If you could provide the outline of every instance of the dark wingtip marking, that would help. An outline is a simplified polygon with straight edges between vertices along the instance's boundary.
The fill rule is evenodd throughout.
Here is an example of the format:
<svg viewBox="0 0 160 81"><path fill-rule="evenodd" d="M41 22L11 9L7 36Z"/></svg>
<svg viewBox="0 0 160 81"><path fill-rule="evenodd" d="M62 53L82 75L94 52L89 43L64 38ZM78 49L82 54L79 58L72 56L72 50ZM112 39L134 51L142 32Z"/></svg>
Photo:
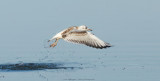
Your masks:
<svg viewBox="0 0 160 81"><path fill-rule="evenodd" d="M98 49L102 49L111 47L113 46L107 43L105 46L93 46L89 44L84 44L90 47Z"/></svg>
<svg viewBox="0 0 160 81"><path fill-rule="evenodd" d="M99 47L94 47L97 49L103 49L111 47L112 46L105 45L107 46Z"/></svg>

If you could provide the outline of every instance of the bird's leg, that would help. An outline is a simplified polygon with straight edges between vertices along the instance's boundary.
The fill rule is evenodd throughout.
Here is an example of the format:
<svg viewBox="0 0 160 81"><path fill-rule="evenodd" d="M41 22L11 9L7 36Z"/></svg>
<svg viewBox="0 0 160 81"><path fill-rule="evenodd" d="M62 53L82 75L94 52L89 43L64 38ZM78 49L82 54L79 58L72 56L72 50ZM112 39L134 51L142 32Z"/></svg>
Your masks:
<svg viewBox="0 0 160 81"><path fill-rule="evenodd" d="M49 46L51 47L55 47L56 46L59 39L57 38L55 42L54 43Z"/></svg>

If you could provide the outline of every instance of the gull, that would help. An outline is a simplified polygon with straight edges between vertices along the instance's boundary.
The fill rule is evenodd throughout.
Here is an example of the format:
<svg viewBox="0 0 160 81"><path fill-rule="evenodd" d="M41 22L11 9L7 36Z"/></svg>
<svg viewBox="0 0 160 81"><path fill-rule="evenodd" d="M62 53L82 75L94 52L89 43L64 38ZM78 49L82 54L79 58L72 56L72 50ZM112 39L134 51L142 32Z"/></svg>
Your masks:
<svg viewBox="0 0 160 81"><path fill-rule="evenodd" d="M93 34L90 32L88 32L93 30L89 29L88 28L88 27L84 25L80 25L82 26L75 26L69 27L69 28L62 31L58 33L54 36L47 42L49 42L55 39L55 42L49 46L51 47L55 47L57 44L58 40L62 39L68 42L79 44L81 44L95 48L99 49L108 48L106 47L110 47L112 46L108 43L101 40Z"/></svg>

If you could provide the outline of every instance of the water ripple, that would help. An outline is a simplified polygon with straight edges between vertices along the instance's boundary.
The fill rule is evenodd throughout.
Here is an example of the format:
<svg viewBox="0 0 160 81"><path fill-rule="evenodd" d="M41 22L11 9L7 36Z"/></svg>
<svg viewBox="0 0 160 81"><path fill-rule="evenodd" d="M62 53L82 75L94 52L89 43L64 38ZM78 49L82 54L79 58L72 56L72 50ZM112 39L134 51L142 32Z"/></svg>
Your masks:
<svg viewBox="0 0 160 81"><path fill-rule="evenodd" d="M3 71L3 70L8 71L15 71L18 70L16 71L21 70L38 70L53 69L68 69L81 68L79 67L64 67L63 64L59 63L18 63L14 64L0 64L0 70Z"/></svg>

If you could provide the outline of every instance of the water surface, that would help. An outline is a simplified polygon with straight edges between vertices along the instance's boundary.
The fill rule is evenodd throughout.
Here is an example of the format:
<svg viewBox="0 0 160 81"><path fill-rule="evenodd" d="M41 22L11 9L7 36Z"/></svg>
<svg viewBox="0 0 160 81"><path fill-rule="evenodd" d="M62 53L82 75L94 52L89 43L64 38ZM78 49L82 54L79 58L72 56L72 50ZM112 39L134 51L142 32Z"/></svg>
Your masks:
<svg viewBox="0 0 160 81"><path fill-rule="evenodd" d="M132 1L124 0L109 0L111 1L103 0L81 0L77 1L73 0L62 1L58 0L51 0L45 1L37 0L33 1L29 0L25 1L17 0L9 0L5 1L0 1L0 11L1 9L0 18L0 38L1 36L0 45L0 81L159 81L160 69L160 50L159 52L160 44L159 32L160 28L160 16L159 1L155 0L150 1L142 0L141 1L137 0ZM62 39L55 48L46 48L48 44L47 42L53 35L62 30L70 26L74 26L77 25L86 25L93 30L92 32L97 36L103 40L113 45L113 47L105 49L100 50L92 48L82 45L77 45L65 42Z"/></svg>

